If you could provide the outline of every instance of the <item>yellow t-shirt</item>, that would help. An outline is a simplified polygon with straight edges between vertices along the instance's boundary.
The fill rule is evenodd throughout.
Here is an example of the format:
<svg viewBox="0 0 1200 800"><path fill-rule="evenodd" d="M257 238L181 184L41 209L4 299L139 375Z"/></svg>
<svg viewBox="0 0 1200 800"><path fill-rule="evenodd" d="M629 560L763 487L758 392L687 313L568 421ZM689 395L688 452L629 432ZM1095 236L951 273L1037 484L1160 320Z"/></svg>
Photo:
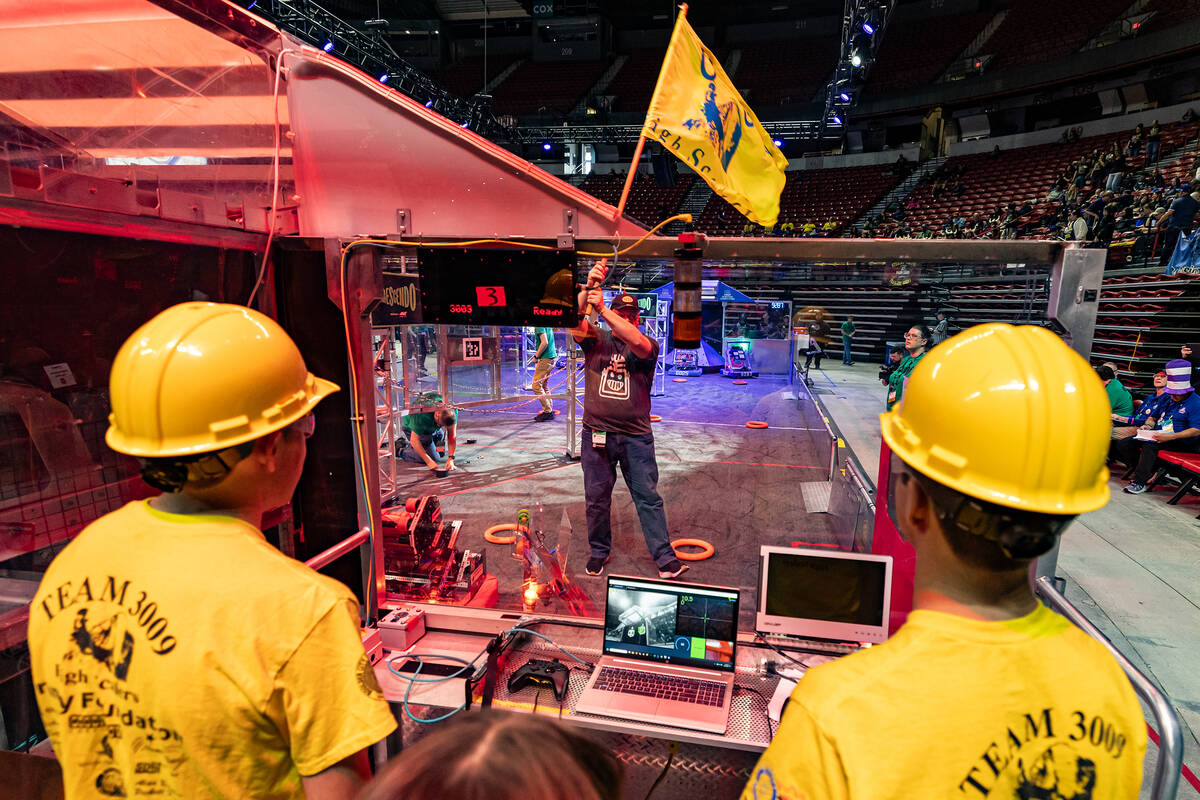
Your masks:
<svg viewBox="0 0 1200 800"><path fill-rule="evenodd" d="M743 792L742 800L814 800L916 798L1013 800L1030 797L1048 797L1132 800L1138 796L1147 736L1144 718L1134 692L1119 666L1102 645L1041 604L1031 615L1005 622L987 622L918 609L887 643L810 670L794 689L774 741L761 758Z"/></svg>
<svg viewBox="0 0 1200 800"><path fill-rule="evenodd" d="M396 727L360 641L356 600L347 587L278 552L252 525L230 517L173 515L154 510L144 501L132 502L92 523L53 560L30 607L29 642L36 699L63 772L67 797L303 798L301 775L313 775L386 736Z"/></svg>

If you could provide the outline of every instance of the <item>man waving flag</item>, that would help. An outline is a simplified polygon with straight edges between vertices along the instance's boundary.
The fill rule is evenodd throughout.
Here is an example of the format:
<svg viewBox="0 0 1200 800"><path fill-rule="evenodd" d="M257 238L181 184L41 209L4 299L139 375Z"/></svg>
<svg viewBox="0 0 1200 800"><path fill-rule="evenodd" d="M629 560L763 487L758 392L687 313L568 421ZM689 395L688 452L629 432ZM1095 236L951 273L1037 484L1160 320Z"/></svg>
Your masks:
<svg viewBox="0 0 1200 800"><path fill-rule="evenodd" d="M752 221L771 228L777 220L787 161L711 53L686 21L686 5L682 5L641 133L641 138L658 142L702 176L712 189ZM632 177L643 143L639 141Z"/></svg>

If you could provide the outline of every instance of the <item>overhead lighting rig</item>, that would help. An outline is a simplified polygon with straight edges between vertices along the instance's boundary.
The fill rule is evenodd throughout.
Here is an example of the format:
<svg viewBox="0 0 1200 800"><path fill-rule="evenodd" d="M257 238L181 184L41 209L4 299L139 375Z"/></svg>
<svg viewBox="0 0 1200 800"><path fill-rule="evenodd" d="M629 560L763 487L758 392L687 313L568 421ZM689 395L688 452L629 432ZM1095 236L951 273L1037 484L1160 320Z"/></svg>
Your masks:
<svg viewBox="0 0 1200 800"><path fill-rule="evenodd" d="M503 130L492 113L490 95L480 95L467 99L455 95L399 56L384 38L389 21L381 17L363 22L371 31L363 31L342 20L310 0L238 0L242 6L264 17L298 38L336 56L375 77L379 82L412 98L464 127L486 135Z"/></svg>
<svg viewBox="0 0 1200 800"><path fill-rule="evenodd" d="M823 121L823 134L830 135L841 132L848 120L850 110L856 103L868 73L875 60L890 17L895 5L895 0L845 0L839 59L825 94L825 111Z"/></svg>

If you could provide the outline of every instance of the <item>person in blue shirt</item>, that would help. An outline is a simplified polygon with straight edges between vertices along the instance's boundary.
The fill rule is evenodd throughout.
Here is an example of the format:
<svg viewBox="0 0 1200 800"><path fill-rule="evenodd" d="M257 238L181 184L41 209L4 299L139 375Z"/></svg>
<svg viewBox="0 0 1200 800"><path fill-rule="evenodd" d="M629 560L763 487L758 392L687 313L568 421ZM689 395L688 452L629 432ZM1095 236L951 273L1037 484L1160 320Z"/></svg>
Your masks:
<svg viewBox="0 0 1200 800"><path fill-rule="evenodd" d="M1117 449L1125 463L1130 463L1135 449L1140 446L1131 483L1124 488L1124 492L1138 495L1147 491L1146 485L1154 474L1159 451L1192 453L1200 451L1200 400L1190 384L1191 364L1183 359L1176 359L1166 364L1167 382L1164 394L1169 400L1159 412L1159 416L1148 418L1141 428L1147 432L1148 440L1126 439L1117 443Z"/></svg>

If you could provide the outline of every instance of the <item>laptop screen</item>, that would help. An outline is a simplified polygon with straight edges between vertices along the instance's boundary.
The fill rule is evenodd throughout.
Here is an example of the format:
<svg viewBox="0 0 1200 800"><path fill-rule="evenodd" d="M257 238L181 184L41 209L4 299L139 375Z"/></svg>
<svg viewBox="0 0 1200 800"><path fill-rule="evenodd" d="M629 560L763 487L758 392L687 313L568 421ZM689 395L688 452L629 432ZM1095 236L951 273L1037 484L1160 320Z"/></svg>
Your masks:
<svg viewBox="0 0 1200 800"><path fill-rule="evenodd" d="M735 665L735 650L739 605L739 590L617 576L608 576L603 653L612 655L733 672Z"/></svg>

